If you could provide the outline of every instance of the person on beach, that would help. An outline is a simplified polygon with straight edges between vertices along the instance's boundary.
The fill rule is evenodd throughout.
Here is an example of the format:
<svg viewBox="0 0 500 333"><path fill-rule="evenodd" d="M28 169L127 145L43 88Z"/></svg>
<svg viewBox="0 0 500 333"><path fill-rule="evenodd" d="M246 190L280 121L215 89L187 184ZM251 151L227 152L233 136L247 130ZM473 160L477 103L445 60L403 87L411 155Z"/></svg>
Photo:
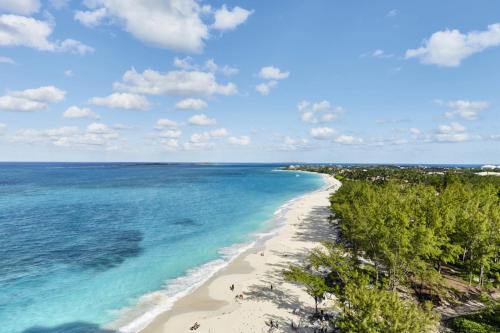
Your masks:
<svg viewBox="0 0 500 333"><path fill-rule="evenodd" d="M230 290L233 291L234 291L235 288L233 283L230 287Z"/></svg>

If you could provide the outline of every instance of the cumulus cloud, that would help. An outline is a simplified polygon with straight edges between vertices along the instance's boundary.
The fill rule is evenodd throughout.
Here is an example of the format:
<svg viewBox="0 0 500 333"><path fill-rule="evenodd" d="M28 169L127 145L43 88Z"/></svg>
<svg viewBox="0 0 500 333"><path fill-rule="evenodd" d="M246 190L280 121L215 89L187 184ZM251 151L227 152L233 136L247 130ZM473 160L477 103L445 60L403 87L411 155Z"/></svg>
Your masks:
<svg viewBox="0 0 500 333"><path fill-rule="evenodd" d="M177 139L178 138L182 135L182 131L177 129L169 129L167 130L162 131L157 135L161 138Z"/></svg>
<svg viewBox="0 0 500 333"><path fill-rule="evenodd" d="M191 98L187 98L182 100L177 103L176 102L175 108L181 110L199 110L207 107L207 103L204 100L200 99Z"/></svg>
<svg viewBox="0 0 500 333"><path fill-rule="evenodd" d="M224 137L230 134L226 128L218 128L220 129L215 129L209 132L211 137Z"/></svg>
<svg viewBox="0 0 500 333"><path fill-rule="evenodd" d="M455 122L448 125L439 125L433 138L436 142L461 142L470 140L472 137L467 131L467 127Z"/></svg>
<svg viewBox="0 0 500 333"><path fill-rule="evenodd" d="M51 129L42 130L32 129L22 129L17 131L11 139L12 142L16 142L34 144L50 144L61 147L83 147L90 148L94 147L109 148L115 146L120 137L118 133L105 124L97 123L92 123L83 132L77 127L67 126Z"/></svg>
<svg viewBox="0 0 500 333"><path fill-rule="evenodd" d="M180 124L172 120L165 118L161 118L163 119L158 119L156 123L155 129L161 130L165 128L175 128L180 126Z"/></svg>
<svg viewBox="0 0 500 333"><path fill-rule="evenodd" d="M204 114L198 114L193 116L188 119L188 123L191 125L202 126L208 126L216 124L216 120L212 118L210 118Z"/></svg>
<svg viewBox="0 0 500 333"><path fill-rule="evenodd" d="M278 142L275 144L273 148L277 150L288 151L292 151L305 150L310 149L310 147L309 140L304 138L295 138L288 136L278 136Z"/></svg>
<svg viewBox="0 0 500 333"><path fill-rule="evenodd" d="M260 69L259 76L260 77L267 80L280 80L285 79L289 77L290 73L289 71L284 72L279 69L279 68L272 66L266 66Z"/></svg>
<svg viewBox="0 0 500 333"><path fill-rule="evenodd" d="M142 73L139 73L134 69L126 71L122 78L122 82L118 82L114 84L115 89L134 93L154 95L197 96L203 95L207 96L216 94L225 95L232 95L237 92L237 88L234 83L222 84L217 83L214 73L209 72L195 71L171 71L163 74L153 70L146 70Z"/></svg>
<svg viewBox="0 0 500 333"><path fill-rule="evenodd" d="M242 8L237 6L231 10L227 8L224 4L220 9L216 10L214 14L215 18L215 22L210 26L214 29L219 30L233 30L239 25L245 22L248 18L253 12Z"/></svg>
<svg viewBox="0 0 500 333"><path fill-rule="evenodd" d="M265 95L265 96L269 94L272 88L276 87L277 83L277 81L273 80L266 82L256 85L255 90L261 94L261 95Z"/></svg>
<svg viewBox="0 0 500 333"><path fill-rule="evenodd" d="M352 144L360 144L364 141L360 138L357 138L353 136L349 135L339 135L339 136L334 139L334 140L336 143L349 145Z"/></svg>
<svg viewBox="0 0 500 333"><path fill-rule="evenodd" d="M445 117L449 118L453 118L457 116L467 120L474 120L478 118L478 113L488 108L489 107L489 103L485 101L480 101L458 100L453 100L446 103L445 102L445 106L451 110L445 113Z"/></svg>
<svg viewBox="0 0 500 333"><path fill-rule="evenodd" d="M230 76L235 75L239 73L239 69L238 68L227 65L224 65L220 70L224 76Z"/></svg>
<svg viewBox="0 0 500 333"><path fill-rule="evenodd" d="M312 138L319 140L326 140L332 138L336 131L331 128L327 127L316 127L318 128L314 128L310 129L310 134Z"/></svg>
<svg viewBox="0 0 500 333"><path fill-rule="evenodd" d="M93 52L93 48L78 41L73 39L68 39L58 42L54 42L49 40L54 28L50 22L42 21L29 17L14 15L0 15L0 46L22 46L32 48L43 51L54 52L68 52L82 55Z"/></svg>
<svg viewBox="0 0 500 333"><path fill-rule="evenodd" d="M64 100L66 92L53 86L45 86L37 88L18 91L10 91L5 95L0 97L0 110L28 112L44 109L48 107L50 103L56 103Z"/></svg>
<svg viewBox="0 0 500 333"><path fill-rule="evenodd" d="M93 112L90 108L83 108L76 106L71 106L63 113L63 117L68 118L82 118L99 119L100 117L97 113Z"/></svg>
<svg viewBox="0 0 500 333"><path fill-rule="evenodd" d="M197 65L193 63L193 58L188 56L189 57L181 58L175 57L173 63L174 66L181 69L186 70L191 70L196 69L199 67Z"/></svg>
<svg viewBox="0 0 500 333"><path fill-rule="evenodd" d="M110 107L111 108L131 109L142 110L147 110L150 105L147 99L143 96L137 94L127 93L114 93L110 95L105 97L94 97L89 100L89 103L93 105Z"/></svg>
<svg viewBox="0 0 500 333"><path fill-rule="evenodd" d="M0 11L16 14L26 15L30 15L35 13L39 11L41 5L39 0L2 0L0 3Z"/></svg>
<svg viewBox="0 0 500 333"><path fill-rule="evenodd" d="M298 111L301 113L301 120L306 123L316 124L317 123L326 123L331 122L337 119L345 110L341 107L333 107L329 101L324 100L317 102L310 102L306 100L302 100L297 106Z"/></svg>
<svg viewBox="0 0 500 333"><path fill-rule="evenodd" d="M84 11L76 11L74 15L74 19L84 25L88 27L94 27L100 25L103 19L107 16L107 11L105 7L94 10Z"/></svg>
<svg viewBox="0 0 500 333"><path fill-rule="evenodd" d="M15 64L15 61L11 58L3 56L0 56L0 63L7 64Z"/></svg>
<svg viewBox="0 0 500 333"><path fill-rule="evenodd" d="M105 20L113 24L119 24L123 29L142 42L163 48L186 52L197 53L202 51L205 42L209 37L210 28L220 30L232 30L245 21L252 12L238 7L229 10L224 6L218 10L214 11L208 6L202 6L195 0L167 0L163 1L153 0L138 1L134 0L94 0L85 2L90 10L78 11L75 15L75 19L87 26L97 26ZM214 25L209 25L203 20L214 16Z"/></svg>
<svg viewBox="0 0 500 333"><path fill-rule="evenodd" d="M92 2L93 11L87 15L88 20L82 20L95 26L99 24L105 16L121 25L123 29L142 42L159 47L188 52L201 52L204 42L209 36L208 28L201 18L201 8L195 0L170 0L166 1L148 0L143 1L129 0L96 0Z"/></svg>
<svg viewBox="0 0 500 333"><path fill-rule="evenodd" d="M415 49L410 49L406 51L406 58L418 58L422 63L448 67L456 67L460 65L462 61L472 55L483 51L489 48L500 45L500 23L496 23L488 26L487 30L483 31L473 31L465 34L456 29L452 30L445 30L436 32L428 39L424 41L422 47Z"/></svg>
<svg viewBox="0 0 500 333"><path fill-rule="evenodd" d="M241 136L237 137L233 136L228 138L228 142L233 145L238 145L245 146L250 144L251 142L251 138L248 136Z"/></svg>

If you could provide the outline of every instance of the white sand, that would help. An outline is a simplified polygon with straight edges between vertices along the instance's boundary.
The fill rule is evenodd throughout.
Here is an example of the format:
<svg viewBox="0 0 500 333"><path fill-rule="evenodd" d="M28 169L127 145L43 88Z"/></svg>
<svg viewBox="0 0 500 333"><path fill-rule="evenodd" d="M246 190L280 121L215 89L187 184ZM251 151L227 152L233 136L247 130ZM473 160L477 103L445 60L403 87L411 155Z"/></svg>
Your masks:
<svg viewBox="0 0 500 333"><path fill-rule="evenodd" d="M333 178L325 175L328 185L321 190L306 195L292 203L285 215L285 224L274 237L268 240L258 248L254 248L244 253L200 287L190 294L176 302L172 309L159 316L140 333L171 333L194 332L189 329L196 321L201 325L195 332L209 333L268 332L270 328L264 323L271 319L278 322L280 328L272 332L289 331L291 319L296 323L314 310L314 302L301 287L284 281L281 272L291 264L300 263L307 251L319 245L319 241L334 238L334 228L327 222L330 215L329 204L329 195L340 187L340 182ZM243 300L236 300L235 295L243 294ZM232 284L236 287L233 293L229 288Z"/></svg>

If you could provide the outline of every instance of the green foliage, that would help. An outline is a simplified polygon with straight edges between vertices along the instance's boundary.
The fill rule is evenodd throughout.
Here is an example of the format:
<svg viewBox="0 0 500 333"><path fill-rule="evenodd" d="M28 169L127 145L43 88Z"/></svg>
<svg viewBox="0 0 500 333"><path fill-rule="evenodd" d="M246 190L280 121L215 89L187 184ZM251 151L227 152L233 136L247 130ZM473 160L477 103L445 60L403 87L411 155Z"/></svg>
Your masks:
<svg viewBox="0 0 500 333"><path fill-rule="evenodd" d="M398 286L412 286L419 295L427 297L423 292L438 293L442 266L449 265L480 287L496 287L500 281L500 177L482 177L475 174L478 170L383 167L320 167L306 166L304 170L334 174L344 185L330 198L332 213L338 222L340 244L324 243L322 248L311 252L307 270L296 268L289 271L288 278L306 285L309 295L315 297L329 290L339 297L342 314L335 324L345 332L431 332L437 319L428 305L423 306L401 299L396 291ZM488 321L486 315L480 316L464 317L453 324L463 332L498 332L498 322ZM498 308L493 316L500 319Z"/></svg>
<svg viewBox="0 0 500 333"><path fill-rule="evenodd" d="M476 275L480 286L484 285L487 276L492 275L496 277L497 262L500 254L500 202L498 194L498 187L488 182L476 181L468 183L454 176L442 176L441 182L432 180L433 186L420 182L412 184L394 180L386 180L380 184L368 181L347 180L336 194L331 197L332 210L338 219L342 238L356 256L361 255L372 260L376 264L376 269L387 273L392 287L405 282L410 278L427 284L436 282L439 278L439 272L442 265L459 262L466 267L471 283Z"/></svg>
<svg viewBox="0 0 500 333"><path fill-rule="evenodd" d="M500 305L497 303L489 307L485 310L479 313L475 314L462 316L454 319L451 323L451 327L455 332L460 333L500 333Z"/></svg>
<svg viewBox="0 0 500 333"><path fill-rule="evenodd" d="M453 321L453 328L456 333L500 333L500 330L490 325L473 321L468 319L463 318L459 318Z"/></svg>
<svg viewBox="0 0 500 333"><path fill-rule="evenodd" d="M315 313L318 314L318 304L321 299L323 299L325 293L329 291L330 289L326 283L325 279L322 276L309 271L303 268L295 266L291 266L289 270L284 272L285 278L290 281L296 282L305 286L307 292L310 296L314 298L315 302Z"/></svg>
<svg viewBox="0 0 500 333"><path fill-rule="evenodd" d="M433 332L437 324L437 316L433 314L429 306L422 307L410 301L401 300L398 294L394 292L371 287L365 277L361 276L348 283L341 299L342 301L341 305L342 313L335 323L337 327L341 328L342 332L355 333L363 332L370 333L395 332L418 333Z"/></svg>

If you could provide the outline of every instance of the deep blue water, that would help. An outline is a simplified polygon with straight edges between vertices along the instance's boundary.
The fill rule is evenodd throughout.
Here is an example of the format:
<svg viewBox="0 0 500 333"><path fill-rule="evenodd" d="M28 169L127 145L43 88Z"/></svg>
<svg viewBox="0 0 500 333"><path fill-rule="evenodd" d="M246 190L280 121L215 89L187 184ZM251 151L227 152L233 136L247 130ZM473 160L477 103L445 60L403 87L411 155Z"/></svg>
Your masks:
<svg viewBox="0 0 500 333"><path fill-rule="evenodd" d="M189 276L195 268L225 257L220 250L237 243L249 242L252 233L267 228L275 210L287 201L302 194L318 188L324 183L319 175L274 171L275 165L75 164L67 163L0 164L0 333L104 332L97 328L120 317L118 310L136 305L141 296L160 290L180 291L195 280L177 278ZM198 271L198 278L205 273Z"/></svg>

